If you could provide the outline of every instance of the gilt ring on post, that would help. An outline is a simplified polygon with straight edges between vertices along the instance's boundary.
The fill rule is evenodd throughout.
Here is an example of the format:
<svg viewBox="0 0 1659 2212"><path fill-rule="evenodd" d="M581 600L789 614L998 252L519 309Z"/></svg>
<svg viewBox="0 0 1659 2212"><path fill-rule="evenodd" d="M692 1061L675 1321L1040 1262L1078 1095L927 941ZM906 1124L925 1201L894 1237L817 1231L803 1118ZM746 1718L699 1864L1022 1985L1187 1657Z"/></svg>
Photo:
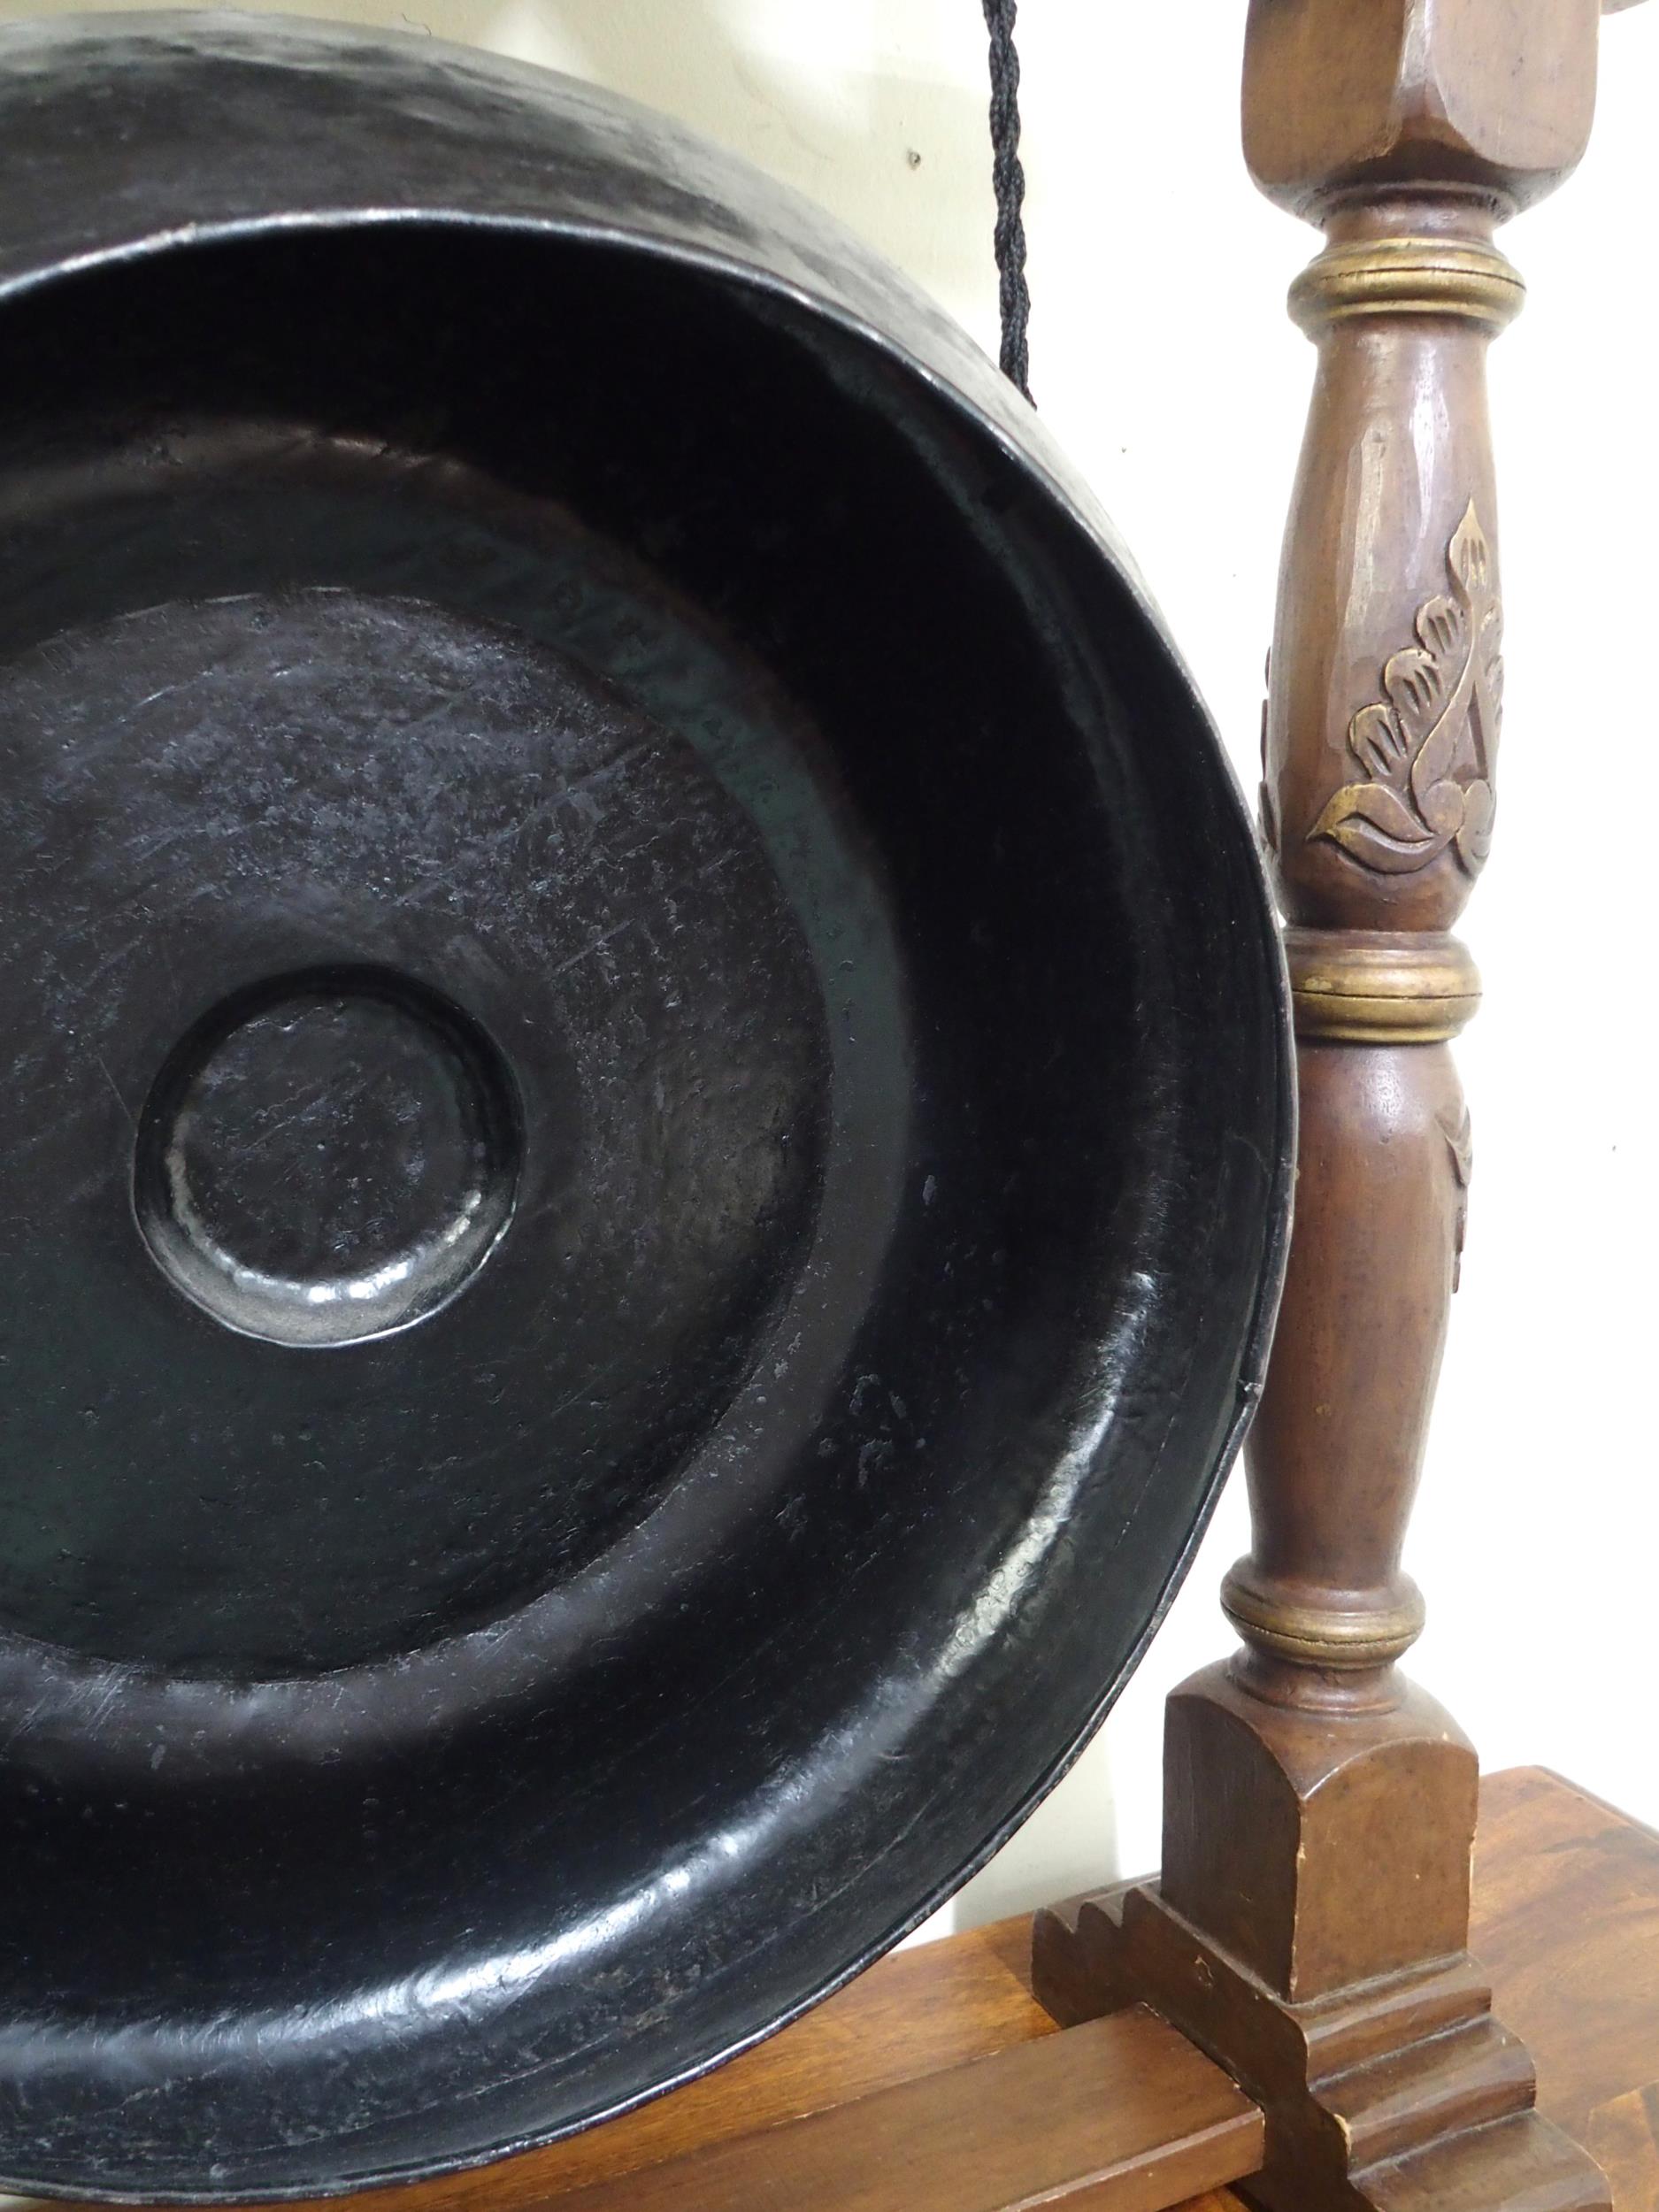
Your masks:
<svg viewBox="0 0 1659 2212"><path fill-rule="evenodd" d="M1409 235L1341 242L1327 249L1294 281L1289 296L1290 313L1301 328L1312 334L1328 325L1373 315L1425 315L1463 319L1496 334L1518 314L1525 298L1523 280L1501 250L1479 242L1431 235Z"/></svg>

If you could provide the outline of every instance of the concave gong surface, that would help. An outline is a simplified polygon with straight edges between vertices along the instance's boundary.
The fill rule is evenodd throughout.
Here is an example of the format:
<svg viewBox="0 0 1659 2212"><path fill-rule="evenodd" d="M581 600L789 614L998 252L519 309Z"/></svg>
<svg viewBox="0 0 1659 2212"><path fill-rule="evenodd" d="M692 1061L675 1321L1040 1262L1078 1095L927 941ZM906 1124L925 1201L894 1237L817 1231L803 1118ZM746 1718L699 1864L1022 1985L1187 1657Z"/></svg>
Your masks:
<svg viewBox="0 0 1659 2212"><path fill-rule="evenodd" d="M652 1503L726 1404L803 1253L821 1183L826 1044L806 950L751 822L686 747L544 649L403 596L293 587L69 625L0 672L10 872L0 987L14 1058L8 1457L0 1479L0 1616L14 1629L95 1658L256 1677L381 1661L494 1618L594 1559ZM148 577L165 571L172 516L141 550ZM206 505L259 496L204 479ZM368 1342L426 1317L408 1344Z"/></svg>
<svg viewBox="0 0 1659 2212"><path fill-rule="evenodd" d="M0 1138L0 2177L23 2188L138 2198L296 2194L465 2163L603 2116L741 2047L853 1971L964 1877L1064 1767L1131 1665L1189 1549L1258 1374L1279 1246L1288 1110L1279 980L1248 833L1185 680L1110 553L990 377L855 248L687 140L573 87L396 41L167 18L0 42L0 183L15 182L0 290L0 994L9 1089ZM85 227L133 222L165 247L99 265ZM262 229L312 179L327 219ZM927 375L858 332L897 328Z"/></svg>

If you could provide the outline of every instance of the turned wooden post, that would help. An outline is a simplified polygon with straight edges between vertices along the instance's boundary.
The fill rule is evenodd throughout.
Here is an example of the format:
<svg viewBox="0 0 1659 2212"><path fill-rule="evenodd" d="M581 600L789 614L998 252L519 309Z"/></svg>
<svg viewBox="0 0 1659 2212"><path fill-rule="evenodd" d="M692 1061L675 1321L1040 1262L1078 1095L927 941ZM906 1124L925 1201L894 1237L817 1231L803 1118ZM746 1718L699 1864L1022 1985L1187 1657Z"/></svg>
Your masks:
<svg viewBox="0 0 1659 2212"><path fill-rule="evenodd" d="M1491 2016L1489 1990L1466 1951L1478 1763L1451 1718L1395 1669L1422 1626L1422 1599L1400 1566L1455 1279L1471 1160L1470 1125L1448 1045L1479 1003L1475 967L1452 932L1491 848L1502 687L1497 513L1485 388L1487 346L1522 305L1522 283L1493 241L1496 225L1561 180L1584 151L1594 107L1598 0L1251 0L1244 96L1245 151L1260 188L1325 229L1327 246L1292 290L1292 312L1319 349L1315 393L1286 540L1264 727L1263 831L1281 893L1298 1032L1302 1123L1295 1232L1271 1367L1247 1457L1255 1540L1223 1591L1243 1650L1179 1688L1167 1706L1163 1876L1040 1920L1039 1993L1068 2020L1143 1998L1224 2062L1267 2110L1268 2163L1248 2193L1280 2212L1358 2206L1566 2212L1608 2203L1602 2178L1578 2147L1535 2116L1528 2055Z"/></svg>

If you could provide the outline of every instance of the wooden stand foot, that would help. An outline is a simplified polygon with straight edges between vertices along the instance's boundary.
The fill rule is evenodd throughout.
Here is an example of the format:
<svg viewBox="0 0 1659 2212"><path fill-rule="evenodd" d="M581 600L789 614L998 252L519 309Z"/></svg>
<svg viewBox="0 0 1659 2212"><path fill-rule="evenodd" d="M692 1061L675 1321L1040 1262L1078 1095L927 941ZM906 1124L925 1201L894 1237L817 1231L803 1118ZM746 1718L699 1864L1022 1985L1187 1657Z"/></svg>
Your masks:
<svg viewBox="0 0 1659 2212"><path fill-rule="evenodd" d="M1263 2108L1267 2128L1263 2167L1240 2193L1270 2212L1607 2212L1612 2201L1601 2172L1578 2144L1534 2112L1535 2068L1525 2045L1494 2016L1490 1983L1467 1949L1478 1781L1474 1752L1438 1704L1390 1672L1357 1711L1336 1690L1327 1715L1276 1704L1248 1687L1248 1661L1205 1670L1171 1696L1166 1720L1165 1868L1161 1880L1125 1886L1039 1916L1033 1929L1033 1992L1054 2017L1068 2025L1143 2002L1219 2062Z"/></svg>
<svg viewBox="0 0 1659 2212"><path fill-rule="evenodd" d="M1155 1883L1124 1886L1040 1916L1033 1962L1038 1993L1059 2019L1074 2021L1142 1999L1225 2064L1264 2110L1268 2147L1262 2171L1237 2190L1265 2212L1606 2212L1612 2201L1601 2173L1578 2146L1532 2109L1536 2076L1525 2047L1492 2016L1490 1987L1466 1953L1302 2004L1283 1998L1171 1908Z"/></svg>
<svg viewBox="0 0 1659 2212"><path fill-rule="evenodd" d="M1611 2201L1601 2173L1578 2145L1534 2113L1535 2070L1524 2044L1493 2016L1491 1985L1466 1949L1478 1780L1473 1751L1434 1701L1408 1686L1361 1728L1340 1705L1323 1724L1258 1698L1224 1665L1196 1676L1171 1698L1166 1738L1166 1866L1161 1881L1124 1886L1038 1916L1033 1942L1034 1993L1056 2018L1071 2024L1143 2001L1223 2064L1265 2111L1266 2162L1241 2192L1269 2212L1603 2212Z"/></svg>

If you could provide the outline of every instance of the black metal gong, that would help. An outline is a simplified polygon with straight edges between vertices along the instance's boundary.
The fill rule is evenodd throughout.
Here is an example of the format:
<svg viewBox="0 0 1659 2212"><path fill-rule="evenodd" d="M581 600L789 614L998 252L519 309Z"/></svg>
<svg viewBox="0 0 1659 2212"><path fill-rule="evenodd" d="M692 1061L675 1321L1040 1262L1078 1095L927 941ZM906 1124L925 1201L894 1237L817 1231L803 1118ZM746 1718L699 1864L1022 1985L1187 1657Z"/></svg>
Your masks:
<svg viewBox="0 0 1659 2212"><path fill-rule="evenodd" d="M1259 1376L1284 1225L1290 1098L1275 940L1247 825L1200 707L1120 551L1018 399L918 296L813 211L660 119L574 84L430 43L231 18L168 15L13 27L0 40L0 2174L23 2190L202 2199L319 2192L476 2161L612 2114L763 2035L866 1962L982 1862L1068 1763L1133 1663L1190 1551Z"/></svg>

